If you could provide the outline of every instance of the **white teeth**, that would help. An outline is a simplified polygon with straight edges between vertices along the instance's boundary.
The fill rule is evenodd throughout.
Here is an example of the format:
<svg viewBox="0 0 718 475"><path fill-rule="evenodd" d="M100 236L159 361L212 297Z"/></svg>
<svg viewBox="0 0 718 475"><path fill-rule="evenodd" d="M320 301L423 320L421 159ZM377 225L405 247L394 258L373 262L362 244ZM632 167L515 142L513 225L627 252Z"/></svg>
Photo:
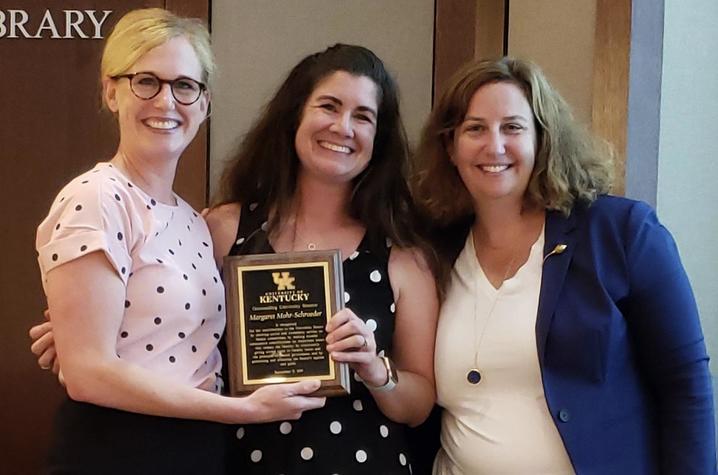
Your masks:
<svg viewBox="0 0 718 475"><path fill-rule="evenodd" d="M348 154L351 153L351 149L349 147L345 146L338 145L331 143L323 141L322 141L318 143L322 147L336 152Z"/></svg>
<svg viewBox="0 0 718 475"><path fill-rule="evenodd" d="M504 171L510 167L507 165L483 165L479 167L484 171L492 173L498 173Z"/></svg>
<svg viewBox="0 0 718 475"><path fill-rule="evenodd" d="M149 119L145 121L145 122L149 127L159 129L167 130L172 129L178 127L179 123L178 121L167 119L159 120L161 119Z"/></svg>

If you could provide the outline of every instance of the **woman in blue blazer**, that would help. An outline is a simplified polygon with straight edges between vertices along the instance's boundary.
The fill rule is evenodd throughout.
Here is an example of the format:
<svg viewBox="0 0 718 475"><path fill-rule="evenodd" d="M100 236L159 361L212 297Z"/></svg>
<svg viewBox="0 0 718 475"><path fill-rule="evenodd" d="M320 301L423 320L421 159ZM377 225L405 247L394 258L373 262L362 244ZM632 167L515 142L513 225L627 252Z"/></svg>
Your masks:
<svg viewBox="0 0 718 475"><path fill-rule="evenodd" d="M420 171L416 186L417 198L428 218L439 225L437 248L444 258L444 301L438 327L435 363L438 401L443 407L440 450L434 465L434 474L523 473L638 474L716 474L713 402L707 356L695 301L673 239L647 204L607 195L611 182L611 157L574 122L568 107L535 65L515 59L471 63L458 72L430 116L419 149Z"/></svg>

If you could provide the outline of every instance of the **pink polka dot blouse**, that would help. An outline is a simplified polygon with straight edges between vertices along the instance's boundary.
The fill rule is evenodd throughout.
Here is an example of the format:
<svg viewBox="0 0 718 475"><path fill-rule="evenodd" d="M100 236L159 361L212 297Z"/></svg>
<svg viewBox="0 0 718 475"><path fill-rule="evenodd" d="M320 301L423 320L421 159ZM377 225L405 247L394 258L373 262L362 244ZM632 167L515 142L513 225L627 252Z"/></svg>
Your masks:
<svg viewBox="0 0 718 475"><path fill-rule="evenodd" d="M58 266L95 251L102 251L126 286L125 311L117 337L116 350L119 357L172 378L178 382L219 392L221 388L221 359L217 345L225 326L224 289L213 258L211 239L206 223L185 201L175 195L177 206L172 206L160 203L129 180L109 163L98 163L95 168L77 177L64 187L55 200L48 215L38 228L36 243L39 263L44 284L48 272Z"/></svg>

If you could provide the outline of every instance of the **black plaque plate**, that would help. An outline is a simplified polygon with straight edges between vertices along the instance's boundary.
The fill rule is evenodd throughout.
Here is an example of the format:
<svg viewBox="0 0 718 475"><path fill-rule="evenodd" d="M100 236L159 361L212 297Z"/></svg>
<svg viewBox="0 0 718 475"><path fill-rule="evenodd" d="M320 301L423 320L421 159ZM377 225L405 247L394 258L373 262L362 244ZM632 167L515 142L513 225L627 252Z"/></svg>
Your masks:
<svg viewBox="0 0 718 475"><path fill-rule="evenodd" d="M325 327L332 315L343 306L343 283L340 251L334 250L236 256L227 256L224 260L227 300L227 342L231 395L245 395L264 385L309 380L320 380L321 386L315 395L326 396L346 395L350 392L348 365L333 361L326 350Z"/></svg>

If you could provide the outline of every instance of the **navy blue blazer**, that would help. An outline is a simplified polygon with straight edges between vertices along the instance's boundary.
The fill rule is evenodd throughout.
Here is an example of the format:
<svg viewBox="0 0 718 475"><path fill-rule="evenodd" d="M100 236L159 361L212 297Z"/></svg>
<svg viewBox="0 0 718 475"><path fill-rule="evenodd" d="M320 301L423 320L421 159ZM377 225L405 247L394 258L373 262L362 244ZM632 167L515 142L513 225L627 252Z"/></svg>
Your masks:
<svg viewBox="0 0 718 475"><path fill-rule="evenodd" d="M673 239L647 204L618 197L601 196L591 206L577 205L568 218L557 212L548 212L546 217L544 263L536 329L538 353L547 403L577 474L716 474L716 460L712 391L706 351L695 300ZM551 253L559 243L567 245L563 253Z"/></svg>

